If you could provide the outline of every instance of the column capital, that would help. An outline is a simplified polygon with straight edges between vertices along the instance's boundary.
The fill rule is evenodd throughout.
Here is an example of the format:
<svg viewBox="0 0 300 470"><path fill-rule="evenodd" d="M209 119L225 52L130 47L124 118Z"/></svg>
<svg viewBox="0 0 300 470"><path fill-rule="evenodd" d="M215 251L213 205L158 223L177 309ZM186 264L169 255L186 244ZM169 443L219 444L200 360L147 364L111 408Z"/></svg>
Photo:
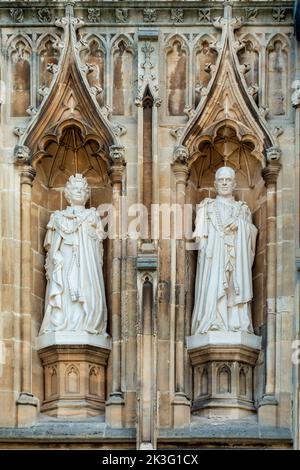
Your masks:
<svg viewBox="0 0 300 470"><path fill-rule="evenodd" d="M267 166L262 170L262 175L266 186L272 185L276 184L278 176L279 173L282 165L279 161L272 161L274 162L269 162Z"/></svg>
<svg viewBox="0 0 300 470"><path fill-rule="evenodd" d="M21 171L20 174L21 185L26 184L32 186L36 173L35 169L32 166L28 165L26 166L24 166Z"/></svg>

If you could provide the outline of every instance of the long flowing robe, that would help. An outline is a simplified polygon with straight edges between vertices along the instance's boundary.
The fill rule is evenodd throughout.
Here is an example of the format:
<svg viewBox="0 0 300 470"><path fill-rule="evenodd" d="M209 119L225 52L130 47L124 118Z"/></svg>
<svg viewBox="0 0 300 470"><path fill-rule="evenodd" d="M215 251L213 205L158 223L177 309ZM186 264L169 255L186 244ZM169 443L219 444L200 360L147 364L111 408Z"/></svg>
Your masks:
<svg viewBox="0 0 300 470"><path fill-rule="evenodd" d="M45 301L45 313L40 334L56 331L74 331L79 332L84 331L94 334L106 334L107 314L103 274L102 272L103 258L102 240L98 230L101 220L97 213L95 208L87 209L77 209L70 206L65 210L53 213L47 226L47 231L44 246L47 251L46 266L47 287Z"/></svg>
<svg viewBox="0 0 300 470"><path fill-rule="evenodd" d="M235 201L232 197L228 200L217 195L216 199L205 199L200 205L197 213L195 230L193 236L199 243L195 291L195 301L192 319L192 326L191 331L193 335L205 333L210 330L233 331L239 330L253 332L251 317L251 300L253 296L252 287L252 266L254 258L257 229L252 223L251 212L245 203ZM235 222L237 230L224 229L227 225Z"/></svg>

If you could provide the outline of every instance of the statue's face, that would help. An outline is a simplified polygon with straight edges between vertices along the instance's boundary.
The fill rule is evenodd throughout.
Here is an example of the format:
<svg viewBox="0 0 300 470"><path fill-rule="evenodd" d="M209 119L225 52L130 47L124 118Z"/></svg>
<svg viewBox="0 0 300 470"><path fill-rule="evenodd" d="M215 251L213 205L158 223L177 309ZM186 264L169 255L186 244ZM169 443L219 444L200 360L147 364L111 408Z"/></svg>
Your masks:
<svg viewBox="0 0 300 470"><path fill-rule="evenodd" d="M230 171L226 171L226 169L222 170L224 171L219 172L215 180L215 187L219 196L228 196L232 195L236 185L235 179Z"/></svg>
<svg viewBox="0 0 300 470"><path fill-rule="evenodd" d="M84 187L83 183L80 182L76 182L74 183L68 187L68 198L72 206L73 205L85 205L87 198L87 193L85 188Z"/></svg>

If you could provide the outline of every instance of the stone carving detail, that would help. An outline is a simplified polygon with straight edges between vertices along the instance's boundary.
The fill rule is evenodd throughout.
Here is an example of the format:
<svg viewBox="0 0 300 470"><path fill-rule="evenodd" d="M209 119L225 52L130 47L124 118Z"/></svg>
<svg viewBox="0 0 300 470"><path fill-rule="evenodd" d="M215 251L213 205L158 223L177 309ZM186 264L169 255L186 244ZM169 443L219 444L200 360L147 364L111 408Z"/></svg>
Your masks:
<svg viewBox="0 0 300 470"><path fill-rule="evenodd" d="M157 10L152 8L145 8L143 12L143 16L144 22L151 23L155 22L157 19Z"/></svg>
<svg viewBox="0 0 300 470"><path fill-rule="evenodd" d="M173 157L173 162L178 162L186 164L189 156L188 148L182 145L179 145L175 147Z"/></svg>
<svg viewBox="0 0 300 470"><path fill-rule="evenodd" d="M38 20L42 23L48 23L52 21L52 11L48 8L42 8L37 11Z"/></svg>
<svg viewBox="0 0 300 470"><path fill-rule="evenodd" d="M267 60L268 67L267 71L268 79L268 96L267 94L269 111L271 116L276 116L285 115L287 110L287 79L288 61L286 44L283 43L280 37L275 37L268 46L268 62Z"/></svg>
<svg viewBox="0 0 300 470"><path fill-rule="evenodd" d="M20 8L12 9L14 8L10 9L10 15L14 22L17 23L23 23L24 19L23 10Z"/></svg>
<svg viewBox="0 0 300 470"><path fill-rule="evenodd" d="M247 7L245 10L245 17L247 22L255 22L257 18L258 13L258 9L253 7Z"/></svg>
<svg viewBox="0 0 300 470"><path fill-rule="evenodd" d="M184 115L184 110L186 103L187 66L187 54L186 47L181 38L175 36L169 43L167 50L167 75L166 79L167 85L167 114L171 116L177 116Z"/></svg>
<svg viewBox="0 0 300 470"><path fill-rule="evenodd" d="M26 116L31 100L31 49L25 38L18 37L14 42L11 50L12 76L11 105L11 112L12 116L17 117Z"/></svg>
<svg viewBox="0 0 300 470"><path fill-rule="evenodd" d="M269 147L271 148L266 149L266 157L268 162L272 162L279 161L281 157L281 151L279 147Z"/></svg>
<svg viewBox="0 0 300 470"><path fill-rule="evenodd" d="M287 12L286 9L281 7L278 7L273 9L273 17L275 21L280 22L284 21L286 17Z"/></svg>
<svg viewBox="0 0 300 470"><path fill-rule="evenodd" d="M209 23L211 20L210 13L210 9L208 8L204 9L199 9L198 12L198 16L199 22L204 23Z"/></svg>
<svg viewBox="0 0 300 470"><path fill-rule="evenodd" d="M117 8L115 11L116 22L126 23L128 21L129 15L129 10L126 8Z"/></svg>
<svg viewBox="0 0 300 470"><path fill-rule="evenodd" d="M197 214L195 229L193 236L199 244L194 309L192 319L192 335L203 334L211 330L228 331L242 331L253 332L250 303L252 298L252 276L251 271L254 258L257 229L252 223L251 213L247 205L243 201L236 202L232 195L236 185L234 169L228 167L221 167L215 174L215 185L217 193L217 199L206 198L200 205Z"/></svg>
<svg viewBox="0 0 300 470"><path fill-rule="evenodd" d="M47 252L46 265L47 288L45 302L45 314L39 335L49 332L59 331L70 332L87 332L91 334L106 334L106 326L107 316L104 283L102 271L102 242L99 229L101 222L95 208L85 209L85 205L89 195L89 188L86 180L80 173L70 177L65 189L65 196L70 205L64 210L53 213L48 224L44 245Z"/></svg>
<svg viewBox="0 0 300 470"><path fill-rule="evenodd" d="M175 23L182 23L184 20L184 12L182 8L173 8L175 9L171 9L171 20Z"/></svg>
<svg viewBox="0 0 300 470"><path fill-rule="evenodd" d="M15 164L19 165L30 164L31 156L31 152L29 148L27 146L23 145L17 145L14 150L14 160Z"/></svg>
<svg viewBox="0 0 300 470"><path fill-rule="evenodd" d="M99 22L101 18L101 12L100 8L88 8L88 21L92 22L93 23Z"/></svg>

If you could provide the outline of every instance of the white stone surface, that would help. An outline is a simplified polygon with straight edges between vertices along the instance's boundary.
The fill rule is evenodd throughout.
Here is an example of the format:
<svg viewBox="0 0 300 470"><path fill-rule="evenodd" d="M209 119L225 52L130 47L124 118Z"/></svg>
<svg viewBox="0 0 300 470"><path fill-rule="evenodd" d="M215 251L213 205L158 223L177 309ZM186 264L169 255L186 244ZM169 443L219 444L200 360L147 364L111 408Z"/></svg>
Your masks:
<svg viewBox="0 0 300 470"><path fill-rule="evenodd" d="M106 334L107 314L104 283L102 268L103 260L103 254L101 224L101 220L95 208L86 209L85 205L89 195L88 181L79 174L70 177L65 189L65 196L70 204L65 210L53 212L48 224L44 245L47 252L46 265L47 286L45 302L45 313L40 334L56 331L87 332L91 334Z"/></svg>
<svg viewBox="0 0 300 470"><path fill-rule="evenodd" d="M41 335L36 338L36 346L37 350L38 350L54 345L88 345L111 350L111 338L107 335L100 335L90 334L86 332L50 332Z"/></svg>
<svg viewBox="0 0 300 470"><path fill-rule="evenodd" d="M218 194L216 199L207 198L202 201L197 212L196 225L193 236L199 244L195 293L195 300L191 330L192 334L202 334L211 330L228 331L244 331L253 332L250 304L253 296L252 285L252 265L254 260L257 229L252 223L251 213L246 203L234 200L233 193L236 186L234 169L228 167L222 167L216 172L215 185Z"/></svg>
<svg viewBox="0 0 300 470"><path fill-rule="evenodd" d="M257 336L253 334L242 331L235 332L213 331L209 331L208 333L199 335L194 335L187 338L187 346L188 350L195 349L201 347L219 345L240 345L252 348L252 349L261 350L261 337Z"/></svg>

